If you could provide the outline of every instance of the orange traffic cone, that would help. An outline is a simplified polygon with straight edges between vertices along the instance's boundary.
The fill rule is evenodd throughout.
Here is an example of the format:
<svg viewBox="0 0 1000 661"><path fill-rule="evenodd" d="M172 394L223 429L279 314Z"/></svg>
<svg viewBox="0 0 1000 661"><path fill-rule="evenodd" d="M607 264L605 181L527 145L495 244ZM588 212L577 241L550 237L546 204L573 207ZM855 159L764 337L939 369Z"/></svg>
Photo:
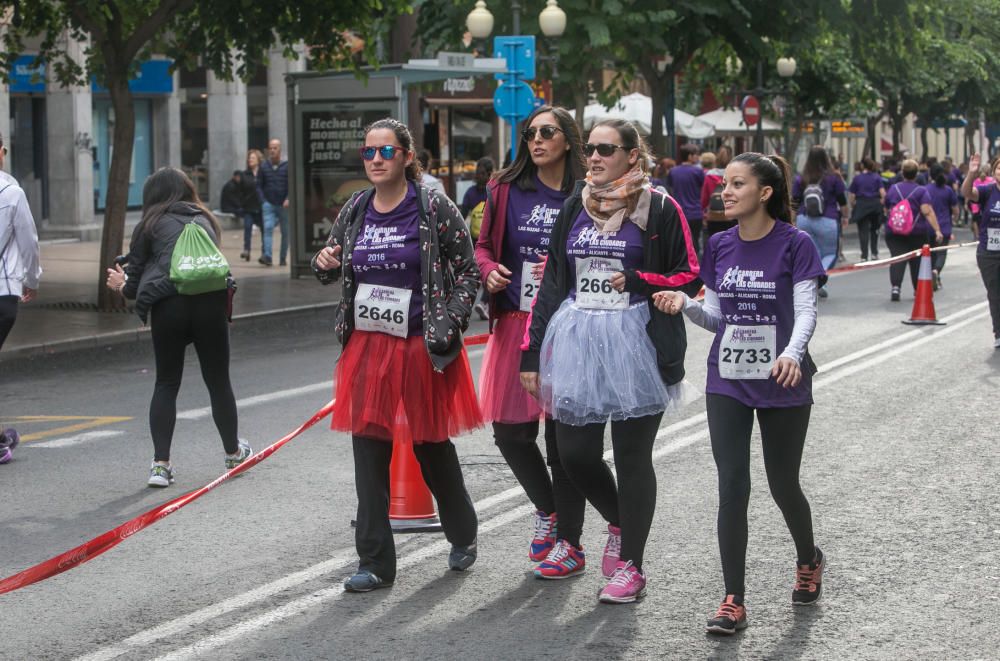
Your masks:
<svg viewBox="0 0 1000 661"><path fill-rule="evenodd" d="M399 532L415 532L436 531L441 529L440 522L436 515L432 496L423 479L419 464L414 454L411 439L395 439L390 467L390 497L389 518L393 530Z"/></svg>
<svg viewBox="0 0 1000 661"><path fill-rule="evenodd" d="M926 244L921 248L921 258L914 304L911 314L911 318L901 323L912 325L944 325L944 323L937 320L933 302L933 292L931 266L930 246Z"/></svg>

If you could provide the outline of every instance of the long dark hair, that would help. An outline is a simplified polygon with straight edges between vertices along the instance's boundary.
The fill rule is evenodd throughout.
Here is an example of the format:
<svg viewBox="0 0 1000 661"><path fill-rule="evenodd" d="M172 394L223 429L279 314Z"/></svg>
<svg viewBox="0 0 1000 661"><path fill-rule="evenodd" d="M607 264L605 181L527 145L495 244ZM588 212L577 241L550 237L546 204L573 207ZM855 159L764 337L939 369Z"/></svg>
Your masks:
<svg viewBox="0 0 1000 661"><path fill-rule="evenodd" d="M815 184L820 182L825 176L833 171L833 166L828 153L826 149L819 145L815 145L809 151L802 174L802 178L805 184Z"/></svg>
<svg viewBox="0 0 1000 661"><path fill-rule="evenodd" d="M221 229L216 218L201 200L193 183L187 175L179 169L167 166L159 169L149 176L143 186L142 222L146 233L151 232L154 225L173 205L179 202L185 202L197 207L210 224L214 232L217 245L221 242Z"/></svg>
<svg viewBox="0 0 1000 661"><path fill-rule="evenodd" d="M385 118L376 121L368 125L364 130L365 138L372 130L387 129L392 130L401 147L407 151L414 153L414 158L405 170L405 175L406 179L419 182L422 173L422 169L413 147L414 142L411 134L407 126L398 120L391 118Z"/></svg>
<svg viewBox="0 0 1000 661"><path fill-rule="evenodd" d="M643 172L648 172L649 156L650 150L634 125L629 121L622 119L605 119L595 123L591 130L598 127L608 127L616 130L621 137L622 143L626 150L639 149L638 161L638 165Z"/></svg>
<svg viewBox="0 0 1000 661"><path fill-rule="evenodd" d="M944 167L941 165L936 163L929 168L929 175L937 187L945 187L947 183L947 178L945 174Z"/></svg>
<svg viewBox="0 0 1000 661"><path fill-rule="evenodd" d="M746 163L761 186L770 186L773 190L771 197L767 200L766 211L773 218L780 221L791 223L792 215L791 196L790 192L791 184L791 168L787 161L778 155L773 154L769 156L755 152L744 152L735 157L731 162L737 162Z"/></svg>
<svg viewBox="0 0 1000 661"><path fill-rule="evenodd" d="M566 156L566 163L561 190L565 193L571 193L576 182L586 175L586 167L582 149L582 138L577 124L566 109L556 106L544 105L535 109L524 122L522 126L529 127L534 119L541 114L550 112L554 116L570 148ZM518 150L513 163L496 174L495 177L499 183L514 183L522 190L535 190L535 178L537 174L537 168L530 157L530 150L523 144ZM514 137L523 142L521 136Z"/></svg>

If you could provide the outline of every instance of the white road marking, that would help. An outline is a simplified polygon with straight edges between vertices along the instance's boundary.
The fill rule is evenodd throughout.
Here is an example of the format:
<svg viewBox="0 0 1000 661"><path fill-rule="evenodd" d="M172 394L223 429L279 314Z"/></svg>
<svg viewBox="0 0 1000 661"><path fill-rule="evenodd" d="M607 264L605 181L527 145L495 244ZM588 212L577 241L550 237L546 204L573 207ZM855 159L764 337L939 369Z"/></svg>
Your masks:
<svg viewBox="0 0 1000 661"><path fill-rule="evenodd" d="M332 559L256 589L137 634L117 644L80 658L75 661L108 661L136 647L150 644L205 622L225 612L248 606L266 596L254 597L260 591L266 591L267 587L280 583L287 589L331 570ZM989 315L985 312L948 326L933 326L912 330L883 342L822 365L823 375L812 383L815 391L923 345L935 339L952 333ZM158 658L157 661L175 661L196 657L211 650L236 641L248 634L289 618L327 601L341 598L344 594L342 587L337 585L297 599L232 626ZM486 533L530 514L533 508L517 504L480 524L479 533ZM654 460L667 456L708 437L709 430L705 427L668 442L653 452ZM398 569L409 567L450 548L446 540L440 540L408 554L400 554ZM475 503L476 510L480 512L517 497L524 497L521 487L513 487ZM708 421L703 411L663 428L657 434L657 439ZM986 303L979 303L942 319L951 322L985 307ZM862 362L856 362L876 351L881 351L893 345L891 349ZM231 604L231 608L216 612L224 604ZM609 460L613 453L609 451L604 456ZM851 365L842 371L837 368Z"/></svg>
<svg viewBox="0 0 1000 661"><path fill-rule="evenodd" d="M103 430L96 430L40 442L25 443L25 447L36 448L63 448L78 445L86 442L103 438L107 438L125 435L125 431Z"/></svg>

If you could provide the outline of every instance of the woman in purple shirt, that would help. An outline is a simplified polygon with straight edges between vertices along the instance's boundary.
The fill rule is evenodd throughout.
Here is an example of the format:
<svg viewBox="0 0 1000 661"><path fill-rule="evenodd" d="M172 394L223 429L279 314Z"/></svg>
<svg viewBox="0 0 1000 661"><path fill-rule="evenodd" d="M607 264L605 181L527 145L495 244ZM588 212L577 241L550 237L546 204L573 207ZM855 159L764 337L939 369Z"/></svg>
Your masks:
<svg viewBox="0 0 1000 661"><path fill-rule="evenodd" d="M940 227L943 238L939 245L947 246L952 238L953 220L958 216L959 202L958 197L942 165L934 164L929 171L931 182L925 186L931 200L931 204ZM940 274L945 264L947 253L946 249L932 253L932 283L935 291L941 287L941 279Z"/></svg>
<svg viewBox="0 0 1000 661"><path fill-rule="evenodd" d="M852 209L852 220L857 225L862 261L878 259L879 230L883 220L883 202L885 194L882 177L876 172L876 165L872 159L866 158L861 161L862 171L852 179L849 189L849 205ZM869 240L871 249L869 254Z"/></svg>
<svg viewBox="0 0 1000 661"><path fill-rule="evenodd" d="M890 186L884 200L885 207L890 210L904 199L909 204L914 220L911 231L907 234L895 233L892 228L887 222L885 238L886 243L893 257L917 250L928 241L932 228L936 243L940 243L943 239L927 190L915 182L918 172L918 164L912 159L903 160L901 168L902 181ZM911 282L916 291L920 258L916 255L907 261L894 263L890 267L891 301L899 302L900 298L900 290L904 274L909 262Z"/></svg>
<svg viewBox="0 0 1000 661"><path fill-rule="evenodd" d="M810 149L802 174L796 177L792 190L792 198L798 209L796 225L811 238L819 251L824 268L828 270L834 266L837 260L841 218L846 220L847 201L843 179L833 166L828 153L824 147L817 145ZM825 282L818 292L821 299L827 296Z"/></svg>
<svg viewBox="0 0 1000 661"><path fill-rule="evenodd" d="M702 259L701 276L705 284L704 304L673 291L653 295L657 308L671 315L683 311L691 321L716 334L708 360L706 404L712 448L719 475L718 533L726 596L706 630L712 633L732 634L748 625L743 599L747 540L747 513L750 491L750 445L755 411L761 432L765 469L772 496L780 508L794 540L797 556L793 604L810 605L820 599L824 555L814 543L811 509L799 483L799 472L812 404L811 379L816 369L807 351L817 318L817 279L825 273L810 237L790 224L789 166L781 157L751 153L740 154L727 166L724 195L727 216L738 219L738 226L711 237Z"/></svg>
<svg viewBox="0 0 1000 661"><path fill-rule="evenodd" d="M520 384L520 349L541 279L541 269L548 251L552 226L565 200L585 171L581 136L573 117L562 107L541 106L528 117L515 161L489 182L480 233L476 246L476 258L490 296L490 333L480 375L480 399L485 421L492 423L496 445L535 508L533 534L528 551L529 560L541 563L533 570L540 579L560 579L584 570L583 561L573 566L549 555L566 544L579 548L586 502L562 468L555 440L555 426L546 418L544 435L547 461L542 455L537 443L542 408Z"/></svg>
<svg viewBox="0 0 1000 661"><path fill-rule="evenodd" d="M978 233L977 264L987 293L994 334L994 348L1000 349L1000 157L994 159L990 166L989 171L994 179L993 183L973 187L973 182L980 169L981 160L979 153L975 153L970 160L968 173L962 185L962 194L965 199L980 206L980 220L978 224Z"/></svg>
<svg viewBox="0 0 1000 661"><path fill-rule="evenodd" d="M342 283L335 330L344 347L334 372L335 405L331 415L331 428L351 433L358 501L356 539L360 567L343 585L347 592L366 592L393 584L396 572L396 556L389 516L389 469L395 443L411 444L425 482L437 501L446 538L453 545L447 562L450 569L463 572L477 560L477 516L465 486L454 443L449 438L481 425L481 416L462 338L479 283L470 236L461 213L447 197L421 185L410 132L402 122L387 118L367 126L360 154L371 188L355 193L338 214L325 247L313 257L312 268L322 284Z"/></svg>

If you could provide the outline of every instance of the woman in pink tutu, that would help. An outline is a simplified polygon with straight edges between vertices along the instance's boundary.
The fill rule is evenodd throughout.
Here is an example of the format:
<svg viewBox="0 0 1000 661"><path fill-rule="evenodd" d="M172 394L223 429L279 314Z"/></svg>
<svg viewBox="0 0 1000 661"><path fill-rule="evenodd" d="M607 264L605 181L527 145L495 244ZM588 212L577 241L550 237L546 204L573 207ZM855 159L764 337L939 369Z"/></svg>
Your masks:
<svg viewBox="0 0 1000 661"><path fill-rule="evenodd" d="M447 564L455 571L465 571L476 559L477 518L450 438L483 424L462 338L480 282L471 240L462 215L447 197L420 186L420 168L414 159L413 140L407 126L393 119L382 119L368 126L360 153L367 177L374 187L355 193L338 214L326 246L313 257L312 268L322 284L342 281L342 298L337 310L336 332L344 348L334 373L335 400L331 428L352 434L358 502L356 544L360 558L358 571L343 584L348 592L365 592L393 584L396 571L396 556L389 518L389 470L394 440L411 441L425 481L437 501L444 532L452 547Z"/></svg>
<svg viewBox="0 0 1000 661"><path fill-rule="evenodd" d="M586 172L579 130L571 115L561 107L541 106L527 118L515 162L495 175L487 187L487 199L475 255L490 298L490 335L480 376L480 401L485 420L492 423L497 446L536 509L533 534L528 553L529 560L540 563L534 570L537 577L555 580L583 572L584 560L580 540L586 501L567 476L560 463L551 422L545 424L546 456L551 475L536 441L542 412L537 401L522 388L519 377L520 351L534 297L538 290L551 229L563 203Z"/></svg>

